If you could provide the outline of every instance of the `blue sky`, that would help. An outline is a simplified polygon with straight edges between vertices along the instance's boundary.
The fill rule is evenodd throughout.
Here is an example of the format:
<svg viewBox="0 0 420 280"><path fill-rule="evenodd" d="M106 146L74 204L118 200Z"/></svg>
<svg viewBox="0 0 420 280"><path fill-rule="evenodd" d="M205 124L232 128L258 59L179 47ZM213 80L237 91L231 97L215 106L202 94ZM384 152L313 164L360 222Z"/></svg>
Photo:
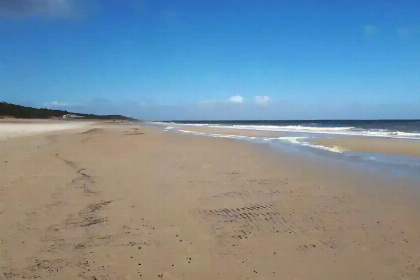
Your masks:
<svg viewBox="0 0 420 280"><path fill-rule="evenodd" d="M165 0L0 0L0 100L38 107L56 108L103 114L123 114L146 119L301 119L420 118L420 0L342 0L332 1L310 0L253 0L210 1L188 0L173 1Z"/></svg>

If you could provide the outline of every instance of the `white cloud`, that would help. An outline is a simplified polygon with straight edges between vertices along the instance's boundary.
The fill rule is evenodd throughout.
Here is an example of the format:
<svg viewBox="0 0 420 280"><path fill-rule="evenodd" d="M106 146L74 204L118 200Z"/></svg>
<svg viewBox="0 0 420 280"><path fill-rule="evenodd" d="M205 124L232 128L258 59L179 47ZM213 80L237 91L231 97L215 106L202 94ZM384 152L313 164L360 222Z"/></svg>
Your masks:
<svg viewBox="0 0 420 280"><path fill-rule="evenodd" d="M244 98L243 97L239 95L234 95L236 96L232 96L229 98L229 102L236 103L242 103L244 102Z"/></svg>
<svg viewBox="0 0 420 280"><path fill-rule="evenodd" d="M262 106L266 105L270 102L271 98L268 96L255 96L255 103L258 105L262 105Z"/></svg>
<svg viewBox="0 0 420 280"><path fill-rule="evenodd" d="M50 102L43 103L45 104L43 105L47 108L51 108L64 107L69 106L69 104L64 102L54 101Z"/></svg>
<svg viewBox="0 0 420 280"><path fill-rule="evenodd" d="M363 32L366 37L371 37L375 35L379 32L378 28L372 25L365 25L363 28Z"/></svg>

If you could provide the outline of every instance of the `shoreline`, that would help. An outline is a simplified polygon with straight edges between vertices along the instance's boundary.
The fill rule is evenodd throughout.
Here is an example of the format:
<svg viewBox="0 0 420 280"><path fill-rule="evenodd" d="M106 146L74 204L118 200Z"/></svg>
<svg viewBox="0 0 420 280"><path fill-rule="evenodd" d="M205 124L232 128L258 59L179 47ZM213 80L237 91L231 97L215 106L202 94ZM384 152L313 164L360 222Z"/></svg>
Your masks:
<svg viewBox="0 0 420 280"><path fill-rule="evenodd" d="M390 155L401 155L415 157L420 157L420 141L412 141L396 139L382 139L372 138L349 137L345 138L319 138L312 142L317 144L322 145L329 147L339 147L346 151L352 152L367 153L378 153Z"/></svg>
<svg viewBox="0 0 420 280"><path fill-rule="evenodd" d="M51 132L0 141L0 177L5 178L0 187L1 244L0 249L1 271L10 279L38 277L45 279L232 279L240 278L289 279L393 279L400 277L415 279L419 277L420 245L420 207L416 203L420 195L419 190L403 180L389 180L339 166L298 158L247 142L166 132L158 128L136 125L96 124L87 129Z"/></svg>
<svg viewBox="0 0 420 280"><path fill-rule="evenodd" d="M181 125L175 129L173 128L169 129L186 133L210 136L222 136L231 137L266 138L270 140L280 140L295 144L338 153L352 152L357 153L377 153L385 155L397 155L415 157L420 157L420 140L398 139L393 139L382 137L362 137L344 136L340 135L336 136L327 134L320 136L316 134L292 133L272 131L255 130L237 129L220 127L184 127Z"/></svg>

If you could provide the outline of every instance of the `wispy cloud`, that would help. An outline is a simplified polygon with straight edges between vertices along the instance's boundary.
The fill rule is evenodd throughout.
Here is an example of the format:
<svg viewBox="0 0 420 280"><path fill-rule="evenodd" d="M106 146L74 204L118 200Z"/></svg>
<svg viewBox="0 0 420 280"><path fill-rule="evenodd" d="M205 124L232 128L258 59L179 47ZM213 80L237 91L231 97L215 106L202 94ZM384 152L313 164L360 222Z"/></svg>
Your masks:
<svg viewBox="0 0 420 280"><path fill-rule="evenodd" d="M240 104L244 102L244 100L243 96L237 95L233 96L232 95L229 99L229 102L235 103L239 103Z"/></svg>
<svg viewBox="0 0 420 280"><path fill-rule="evenodd" d="M401 28L397 28L396 33L397 31L397 36L402 39L408 38L411 34L413 32L409 29L408 28L400 27Z"/></svg>
<svg viewBox="0 0 420 280"><path fill-rule="evenodd" d="M0 16L20 17L31 16L43 16L61 18L69 17L74 15L83 10L93 3L93 0L0 0Z"/></svg>
<svg viewBox="0 0 420 280"><path fill-rule="evenodd" d="M363 28L363 32L364 36L369 37L375 36L375 35L379 33L379 29L375 26L371 25L365 25Z"/></svg>
<svg viewBox="0 0 420 280"><path fill-rule="evenodd" d="M47 108L53 109L54 108L64 107L71 106L68 103L56 101L51 101L53 102L45 102L43 105Z"/></svg>
<svg viewBox="0 0 420 280"><path fill-rule="evenodd" d="M264 106L268 104L270 102L271 98L268 96L255 96L255 102L257 105Z"/></svg>
<svg viewBox="0 0 420 280"><path fill-rule="evenodd" d="M168 10L170 9L161 11L161 16L163 19L171 22L172 21L176 21L179 17L179 13L174 10Z"/></svg>

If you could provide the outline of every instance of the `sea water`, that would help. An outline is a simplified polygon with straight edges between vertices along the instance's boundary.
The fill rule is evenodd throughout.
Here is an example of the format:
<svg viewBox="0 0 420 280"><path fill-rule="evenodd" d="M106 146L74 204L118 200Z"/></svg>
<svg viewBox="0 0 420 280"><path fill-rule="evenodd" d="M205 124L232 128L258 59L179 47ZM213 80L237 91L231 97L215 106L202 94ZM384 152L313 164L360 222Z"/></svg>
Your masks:
<svg viewBox="0 0 420 280"><path fill-rule="evenodd" d="M406 176L420 182L420 158L400 155L392 155L373 153L359 153L342 150L338 147L329 147L313 143L313 139L325 137L363 137L376 138L399 139L407 141L420 141L420 120L307 120L303 121L287 120L274 120L260 121L186 121L154 122L150 124L162 126L167 131L222 138L230 138L262 144L279 149L284 152L313 157L350 165L356 168L361 168L391 176ZM282 132L280 137L254 137L225 134L223 130L217 133L194 132L191 127L201 127L276 132Z"/></svg>

